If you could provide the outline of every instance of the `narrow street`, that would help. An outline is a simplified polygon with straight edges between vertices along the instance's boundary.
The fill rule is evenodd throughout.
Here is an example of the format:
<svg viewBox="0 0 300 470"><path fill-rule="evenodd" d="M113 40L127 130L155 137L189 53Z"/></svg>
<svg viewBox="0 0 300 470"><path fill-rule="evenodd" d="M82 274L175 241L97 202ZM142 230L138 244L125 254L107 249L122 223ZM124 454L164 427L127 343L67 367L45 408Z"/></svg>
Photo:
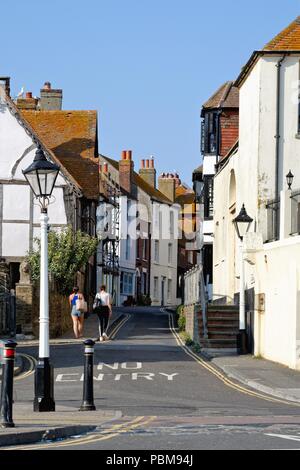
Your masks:
<svg viewBox="0 0 300 470"><path fill-rule="evenodd" d="M205 449L300 449L300 415L298 406L270 397L261 398L255 392L223 378L210 364L199 359L181 346L172 327L172 315L160 310L134 309L127 311L130 315L112 341L95 345L94 369L94 393L97 410L115 410L121 412L116 420L103 424L90 434L60 442L23 446L23 449L112 449L117 450L144 449L161 450L178 449L182 450ZM71 344L51 345L52 362L55 368L55 398L57 407L69 407L75 410L79 408L82 399L83 345L75 342ZM15 401L32 407L33 385L33 374L15 382ZM37 347L21 347L20 352L37 357ZM80 424L80 412L77 420Z"/></svg>

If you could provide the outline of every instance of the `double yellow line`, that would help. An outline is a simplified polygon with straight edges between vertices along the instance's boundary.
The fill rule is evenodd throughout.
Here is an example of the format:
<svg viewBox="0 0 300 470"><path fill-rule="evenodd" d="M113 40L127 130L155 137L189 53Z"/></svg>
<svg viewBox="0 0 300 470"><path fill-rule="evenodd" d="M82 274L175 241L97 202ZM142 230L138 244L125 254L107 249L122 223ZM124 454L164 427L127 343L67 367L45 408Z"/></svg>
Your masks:
<svg viewBox="0 0 300 470"><path fill-rule="evenodd" d="M55 447L66 447L82 445L87 445L106 440L111 439L125 433L127 433L141 426L145 426L152 421L156 419L156 416L148 417L142 416L134 419L128 422L114 425L104 431L100 432L100 435L94 434L80 438L76 439L69 439L63 442L55 442L47 444L20 446L8 447L1 450L34 450L45 449Z"/></svg>
<svg viewBox="0 0 300 470"><path fill-rule="evenodd" d="M257 392L253 391L235 383L222 373L215 367L207 363L207 362L197 355L186 346L176 331L174 327L174 322L173 315L169 314L169 327L177 343L184 351L187 355L191 357L200 365L208 371L215 376L227 386L235 390L245 394L251 396L262 399L266 401L288 405L298 407L300 406L300 404L277 398L274 398L264 394Z"/></svg>
<svg viewBox="0 0 300 470"><path fill-rule="evenodd" d="M20 353L19 356L23 357L27 360L28 360L30 365L28 370L26 372L22 373L14 378L15 382L17 380L22 380L28 377L34 373L35 367L37 363L36 359L31 356L28 355L23 353Z"/></svg>
<svg viewBox="0 0 300 470"><path fill-rule="evenodd" d="M125 318L115 327L109 337L109 339L114 339L116 335L118 332L131 317L131 315L127 314L126 314Z"/></svg>

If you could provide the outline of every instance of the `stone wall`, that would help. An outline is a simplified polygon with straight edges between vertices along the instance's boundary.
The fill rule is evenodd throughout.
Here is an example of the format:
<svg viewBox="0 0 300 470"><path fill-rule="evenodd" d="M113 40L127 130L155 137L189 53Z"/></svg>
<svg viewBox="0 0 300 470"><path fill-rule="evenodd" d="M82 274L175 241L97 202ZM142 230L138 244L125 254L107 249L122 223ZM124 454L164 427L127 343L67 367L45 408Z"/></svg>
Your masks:
<svg viewBox="0 0 300 470"><path fill-rule="evenodd" d="M67 297L60 294L50 289L49 296L49 306L50 328L50 338L56 338L62 335L66 332L72 328L72 321L70 313L70 308ZM32 320L33 334L38 337L39 327L39 287L35 286L34 289L34 299L32 307Z"/></svg>
<svg viewBox="0 0 300 470"><path fill-rule="evenodd" d="M194 342L199 342L199 324L200 306L196 304L192 305L189 305L184 307L184 313L186 320L186 331Z"/></svg>
<svg viewBox="0 0 300 470"><path fill-rule="evenodd" d="M33 334L38 337L39 333L39 286L17 284L16 289L17 321L17 329L18 333L27 334ZM52 288L49 293L49 305L50 327L50 338L55 338L60 336L72 328L72 321L70 313L70 309L67 297L58 293Z"/></svg>

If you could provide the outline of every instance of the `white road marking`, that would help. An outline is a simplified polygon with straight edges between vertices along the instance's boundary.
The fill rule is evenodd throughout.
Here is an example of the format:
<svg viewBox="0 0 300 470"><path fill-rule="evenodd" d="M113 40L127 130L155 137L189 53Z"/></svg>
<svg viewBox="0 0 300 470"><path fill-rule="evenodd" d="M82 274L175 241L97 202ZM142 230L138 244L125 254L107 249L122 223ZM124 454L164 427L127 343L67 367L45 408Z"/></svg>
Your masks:
<svg viewBox="0 0 300 470"><path fill-rule="evenodd" d="M174 377L180 375L177 373L171 374L159 373L160 375L165 376L168 378L168 381L173 381L173 379Z"/></svg>
<svg viewBox="0 0 300 470"><path fill-rule="evenodd" d="M297 441L300 442L300 436L287 435L273 434L264 434L267 436L272 437L279 438L287 440Z"/></svg>
<svg viewBox="0 0 300 470"><path fill-rule="evenodd" d="M138 378L144 378L148 380L153 381L153 377L155 377L155 374L153 373L144 373L140 372L138 373L132 373L132 380L138 380Z"/></svg>

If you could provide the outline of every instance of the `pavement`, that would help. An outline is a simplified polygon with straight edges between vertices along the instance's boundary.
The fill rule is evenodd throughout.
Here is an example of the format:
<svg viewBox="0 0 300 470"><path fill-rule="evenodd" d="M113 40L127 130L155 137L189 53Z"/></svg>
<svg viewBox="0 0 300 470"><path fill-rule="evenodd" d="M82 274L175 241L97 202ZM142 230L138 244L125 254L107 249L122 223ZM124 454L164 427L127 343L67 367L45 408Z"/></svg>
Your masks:
<svg viewBox="0 0 300 470"><path fill-rule="evenodd" d="M35 413L25 404L15 403L13 409L13 420L16 427L10 428L2 428L0 425L0 448L8 446L22 445L40 442L47 442L82 435L93 431L104 423L116 420L121 417L121 413L117 411L104 410L89 412L78 412L78 409L69 407L57 406L55 412L45 413Z"/></svg>
<svg viewBox="0 0 300 470"><path fill-rule="evenodd" d="M255 357L251 355L246 355L240 356L236 354L227 354L224 350L223 354L210 352L206 350L200 353L207 359L224 372L226 376L244 384L254 389L272 396L290 401L295 402L300 404L300 371L296 371L282 365L263 359Z"/></svg>

